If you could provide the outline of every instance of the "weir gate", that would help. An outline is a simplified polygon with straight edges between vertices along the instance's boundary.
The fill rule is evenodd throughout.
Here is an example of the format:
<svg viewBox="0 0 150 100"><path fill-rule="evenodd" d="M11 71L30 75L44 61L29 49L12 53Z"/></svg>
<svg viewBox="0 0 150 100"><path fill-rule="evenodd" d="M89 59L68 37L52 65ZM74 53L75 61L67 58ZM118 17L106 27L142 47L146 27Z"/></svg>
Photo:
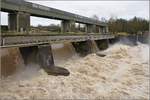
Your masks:
<svg viewBox="0 0 150 100"><path fill-rule="evenodd" d="M19 49L25 64L27 64L27 60L34 51L34 56L35 62L40 64L41 67L45 69L45 71L49 73L47 74L60 75L69 75L69 71L65 69L60 67L55 67L54 62L51 47L52 42L53 43L60 43L71 42L74 47L77 53L81 55L86 55L90 53L94 52L96 47L100 49L107 47L108 43L108 40L114 38L114 36L108 32L108 26L106 23L86 17L75 14L60 10L48 7L33 3L27 2L23 0L1 0L1 11L9 13L8 14L8 31L2 32L1 35L1 41L0 39L1 48L3 48L18 47ZM37 34L30 31L30 16L42 17L44 18L61 20L61 32L59 33L52 34L49 32L43 34L42 32ZM77 32L75 29L75 23L78 23L85 24L85 30L82 34Z"/></svg>

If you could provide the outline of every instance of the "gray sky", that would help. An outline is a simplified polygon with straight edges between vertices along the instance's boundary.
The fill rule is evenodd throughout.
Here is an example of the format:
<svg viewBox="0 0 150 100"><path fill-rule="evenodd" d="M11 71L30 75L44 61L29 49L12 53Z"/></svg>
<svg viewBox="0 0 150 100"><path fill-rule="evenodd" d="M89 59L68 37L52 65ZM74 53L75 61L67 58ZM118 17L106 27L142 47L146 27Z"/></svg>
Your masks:
<svg viewBox="0 0 150 100"><path fill-rule="evenodd" d="M96 14L100 19L103 17L106 19L109 19L110 17L114 17L128 19L135 17L133 16L141 17L147 19L149 19L149 1L29 1L31 2L43 5L50 7L51 7L62 10L74 13L85 16L90 17L91 17ZM40 24L43 25L48 25L52 23L57 24L61 22L59 21L58 21L47 19L31 17L31 25L36 25ZM1 16L1 23L3 24L7 24L7 14L2 13Z"/></svg>

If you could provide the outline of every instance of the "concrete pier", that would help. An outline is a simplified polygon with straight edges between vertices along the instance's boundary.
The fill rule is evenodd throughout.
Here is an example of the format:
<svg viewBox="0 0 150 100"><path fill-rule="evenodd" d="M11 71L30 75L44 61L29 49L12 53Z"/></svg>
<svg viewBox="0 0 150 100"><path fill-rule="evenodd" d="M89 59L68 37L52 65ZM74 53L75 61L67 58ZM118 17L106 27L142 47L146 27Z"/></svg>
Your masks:
<svg viewBox="0 0 150 100"><path fill-rule="evenodd" d="M109 40L107 39L103 40L97 40L95 41L99 49L100 50L104 50L108 48Z"/></svg>
<svg viewBox="0 0 150 100"><path fill-rule="evenodd" d="M90 24L86 24L86 32L88 33L92 33L93 31L94 26Z"/></svg>
<svg viewBox="0 0 150 100"><path fill-rule="evenodd" d="M26 47L20 48L20 51L24 60L24 62L26 65L31 62L34 63L39 64L41 68L42 68L50 75L61 75L68 76L70 74L68 70L67 69L56 66L55 66L54 62L53 55L51 47L51 45L47 44L43 45L29 47Z"/></svg>
<svg viewBox="0 0 150 100"><path fill-rule="evenodd" d="M62 34L64 32L74 32L75 30L75 21L63 20L62 19L61 26L61 30Z"/></svg>
<svg viewBox="0 0 150 100"><path fill-rule="evenodd" d="M28 13L21 12L17 12L15 13L9 13L8 18L8 27L10 31L21 32L25 32L25 33L29 32L30 28L30 14Z"/></svg>
<svg viewBox="0 0 150 100"><path fill-rule="evenodd" d="M77 53L79 53L80 56L86 56L88 54L96 52L98 49L96 43L95 45L95 41L87 40L89 41L75 42L72 43Z"/></svg>

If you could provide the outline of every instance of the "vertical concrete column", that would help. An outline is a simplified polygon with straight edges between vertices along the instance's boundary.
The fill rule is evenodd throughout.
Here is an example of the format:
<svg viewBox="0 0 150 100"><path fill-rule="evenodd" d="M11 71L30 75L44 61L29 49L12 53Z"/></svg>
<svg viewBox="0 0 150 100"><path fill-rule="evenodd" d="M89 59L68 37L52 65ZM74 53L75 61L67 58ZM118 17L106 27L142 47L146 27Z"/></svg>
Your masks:
<svg viewBox="0 0 150 100"><path fill-rule="evenodd" d="M105 31L104 27L102 27L102 28L102 32L104 35Z"/></svg>
<svg viewBox="0 0 150 100"><path fill-rule="evenodd" d="M102 35L103 34L107 32L105 32L105 27L104 26L100 28L101 30Z"/></svg>
<svg viewBox="0 0 150 100"><path fill-rule="evenodd" d="M100 26L96 25L96 33L101 33L101 31Z"/></svg>
<svg viewBox="0 0 150 100"><path fill-rule="evenodd" d="M70 73L67 69L55 66L52 52L51 45L47 44L43 44L43 45L36 46L26 47L21 47L19 48L21 53L24 60L24 62L26 65L30 63L34 63L38 64L50 75L61 75L68 76Z"/></svg>
<svg viewBox="0 0 150 100"><path fill-rule="evenodd" d="M91 24L86 24L86 32L88 33L92 33L93 31L93 25Z"/></svg>
<svg viewBox="0 0 150 100"><path fill-rule="evenodd" d="M107 25L106 27L106 33L110 32L109 31L109 29Z"/></svg>
<svg viewBox="0 0 150 100"><path fill-rule="evenodd" d="M96 26L97 25L93 25L93 33L97 33Z"/></svg>
<svg viewBox="0 0 150 100"><path fill-rule="evenodd" d="M99 26L98 29L98 33L102 33L101 30L101 26Z"/></svg>
<svg viewBox="0 0 150 100"><path fill-rule="evenodd" d="M79 53L80 56L85 56L90 53L92 52L91 49L91 45L88 44L91 42L86 41L83 41L79 42L74 42L72 43L77 53Z"/></svg>
<svg viewBox="0 0 150 100"><path fill-rule="evenodd" d="M51 47L50 45L40 45L42 46L38 46L38 54L39 58L38 56L39 60L39 63L43 68L47 70L48 69L51 67L54 67L54 61Z"/></svg>
<svg viewBox="0 0 150 100"><path fill-rule="evenodd" d="M101 35L103 32L102 31L102 27L100 27L100 30L99 28Z"/></svg>
<svg viewBox="0 0 150 100"><path fill-rule="evenodd" d="M75 21L70 21L70 25L71 29L70 32L75 32Z"/></svg>
<svg viewBox="0 0 150 100"><path fill-rule="evenodd" d="M63 20L61 23L61 32L74 32L75 30L75 21Z"/></svg>
<svg viewBox="0 0 150 100"><path fill-rule="evenodd" d="M81 26L79 22L78 27L78 31L80 32L81 31L81 27L79 26Z"/></svg>
<svg viewBox="0 0 150 100"><path fill-rule="evenodd" d="M8 18L8 27L10 31L21 32L29 32L30 28L30 14L22 12L18 12L14 13L9 13Z"/></svg>
<svg viewBox="0 0 150 100"><path fill-rule="evenodd" d="M100 50L104 50L108 48L109 44L109 43L108 39L104 39L106 40L97 40L95 41L99 49Z"/></svg>
<svg viewBox="0 0 150 100"><path fill-rule="evenodd" d="M18 20L17 22L18 17L17 14L13 13L9 13L8 16L8 30L13 31L18 31Z"/></svg>
<svg viewBox="0 0 150 100"><path fill-rule="evenodd" d="M72 43L76 51L76 52L80 54L80 56L86 56L88 54L98 51L98 48L96 43L94 43L96 42L92 40L88 40L86 41L78 42L74 42Z"/></svg>
<svg viewBox="0 0 150 100"><path fill-rule="evenodd" d="M99 33L103 33L101 31L101 27L97 28L99 29Z"/></svg>
<svg viewBox="0 0 150 100"><path fill-rule="evenodd" d="M61 25L61 30L62 34L64 32L69 32L70 31L69 26L69 21L65 20L62 20Z"/></svg>
<svg viewBox="0 0 150 100"><path fill-rule="evenodd" d="M103 33L108 33L109 32L108 27L109 26L104 26L103 29Z"/></svg>

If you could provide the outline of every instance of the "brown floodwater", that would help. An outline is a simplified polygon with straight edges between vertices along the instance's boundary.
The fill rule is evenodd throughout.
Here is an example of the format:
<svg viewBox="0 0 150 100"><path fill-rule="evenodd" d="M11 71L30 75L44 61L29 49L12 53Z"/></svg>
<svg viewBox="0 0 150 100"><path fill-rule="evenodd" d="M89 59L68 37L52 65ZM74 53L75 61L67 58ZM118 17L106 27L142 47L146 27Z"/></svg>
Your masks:
<svg viewBox="0 0 150 100"><path fill-rule="evenodd" d="M55 64L58 66L64 67L70 71L70 76L55 76L47 75L39 66L35 64L31 64L27 66L21 66L17 72L10 76L6 78L1 80L0 85L0 99L20 100L45 99L45 100L50 99L108 99L128 99L149 100L149 46L145 44L140 44L140 43L136 46L130 46L123 44L118 43L109 47L107 50L99 52L107 55L104 57L97 56L95 53L88 55L84 57L79 57L75 52L71 44L68 43L64 44L58 44L52 45L54 58L55 58Z"/></svg>

